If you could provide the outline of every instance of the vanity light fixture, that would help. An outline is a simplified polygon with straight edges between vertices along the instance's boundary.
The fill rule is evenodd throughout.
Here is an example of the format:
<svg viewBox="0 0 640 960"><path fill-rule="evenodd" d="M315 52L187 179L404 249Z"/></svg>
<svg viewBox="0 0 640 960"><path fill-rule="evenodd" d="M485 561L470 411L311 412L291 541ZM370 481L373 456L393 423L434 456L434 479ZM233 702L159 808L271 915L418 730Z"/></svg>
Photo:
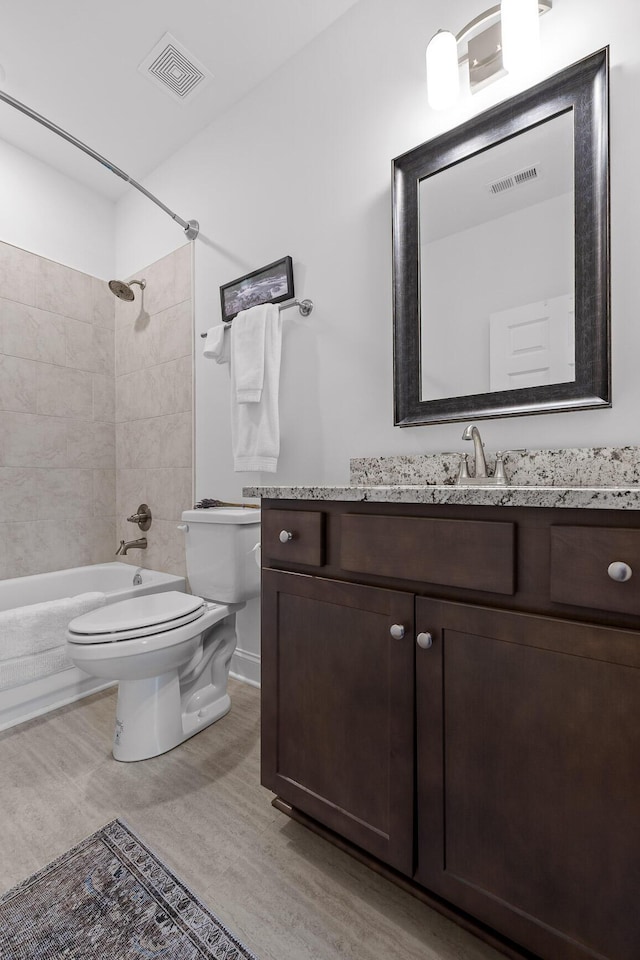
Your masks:
<svg viewBox="0 0 640 960"><path fill-rule="evenodd" d="M433 110L443 110L453 105L459 96L459 67L468 62L470 91L475 93L487 84L509 72L514 73L530 69L536 62L539 50L539 16L552 9L552 0L501 0L500 4L491 7L467 24L455 35L449 31L439 30L429 42L426 53L428 100ZM466 44L467 50L459 55L459 48Z"/></svg>

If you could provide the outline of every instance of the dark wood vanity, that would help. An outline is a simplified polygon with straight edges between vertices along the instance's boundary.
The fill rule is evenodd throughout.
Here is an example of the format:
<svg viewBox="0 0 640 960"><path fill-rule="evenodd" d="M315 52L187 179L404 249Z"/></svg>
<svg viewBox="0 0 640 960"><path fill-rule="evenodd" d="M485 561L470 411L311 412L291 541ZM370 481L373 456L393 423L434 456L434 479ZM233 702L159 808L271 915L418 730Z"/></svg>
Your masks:
<svg viewBox="0 0 640 960"><path fill-rule="evenodd" d="M560 960L637 960L640 955L640 558L640 512L635 510L561 509L265 499L262 504L262 783L278 796L278 805L475 931L509 956ZM636 575L614 581L609 565L624 562Z"/></svg>

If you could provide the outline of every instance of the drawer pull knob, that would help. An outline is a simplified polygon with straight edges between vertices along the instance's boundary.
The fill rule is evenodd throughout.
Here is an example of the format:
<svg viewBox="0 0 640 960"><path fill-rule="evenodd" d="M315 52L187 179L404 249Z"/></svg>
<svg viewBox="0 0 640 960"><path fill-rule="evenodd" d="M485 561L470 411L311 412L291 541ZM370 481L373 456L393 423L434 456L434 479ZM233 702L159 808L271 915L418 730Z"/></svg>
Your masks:
<svg viewBox="0 0 640 960"><path fill-rule="evenodd" d="M293 533L285 530L282 530L279 535L279 539L282 544L287 543L293 539Z"/></svg>
<svg viewBox="0 0 640 960"><path fill-rule="evenodd" d="M390 633L392 638L397 640L402 639L405 635L405 630L403 625L395 624L390 627Z"/></svg>
<svg viewBox="0 0 640 960"><path fill-rule="evenodd" d="M433 640L431 634L427 632L422 632L417 635L416 641L419 647L423 649L429 649L432 645Z"/></svg>
<svg viewBox="0 0 640 960"><path fill-rule="evenodd" d="M618 582L624 582L629 580L632 575L632 569L627 563L620 561L613 561L608 567L608 574L611 579Z"/></svg>

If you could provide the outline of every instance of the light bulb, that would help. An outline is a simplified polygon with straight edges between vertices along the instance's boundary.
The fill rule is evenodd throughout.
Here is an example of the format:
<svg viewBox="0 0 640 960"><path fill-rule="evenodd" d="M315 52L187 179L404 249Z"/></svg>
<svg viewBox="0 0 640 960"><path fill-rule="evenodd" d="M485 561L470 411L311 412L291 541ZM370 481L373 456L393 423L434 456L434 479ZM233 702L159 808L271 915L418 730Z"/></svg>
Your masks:
<svg viewBox="0 0 640 960"><path fill-rule="evenodd" d="M429 105L435 110L443 110L453 105L457 99L459 92L459 73L456 37L450 32L441 30L430 39L426 52L427 88Z"/></svg>
<svg viewBox="0 0 640 960"><path fill-rule="evenodd" d="M539 58L540 46L540 34L538 4L537 0L501 0L502 57L504 68L510 73L526 73L536 66Z"/></svg>

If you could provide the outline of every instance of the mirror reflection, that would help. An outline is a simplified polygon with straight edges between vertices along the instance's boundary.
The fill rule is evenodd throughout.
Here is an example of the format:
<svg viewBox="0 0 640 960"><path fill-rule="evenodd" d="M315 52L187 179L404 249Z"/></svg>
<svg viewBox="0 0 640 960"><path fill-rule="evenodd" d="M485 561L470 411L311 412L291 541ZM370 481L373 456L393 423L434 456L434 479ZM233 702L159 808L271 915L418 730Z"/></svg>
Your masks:
<svg viewBox="0 0 640 960"><path fill-rule="evenodd" d="M574 240L574 115L572 108L419 181L420 400L436 400L575 381Z"/></svg>

